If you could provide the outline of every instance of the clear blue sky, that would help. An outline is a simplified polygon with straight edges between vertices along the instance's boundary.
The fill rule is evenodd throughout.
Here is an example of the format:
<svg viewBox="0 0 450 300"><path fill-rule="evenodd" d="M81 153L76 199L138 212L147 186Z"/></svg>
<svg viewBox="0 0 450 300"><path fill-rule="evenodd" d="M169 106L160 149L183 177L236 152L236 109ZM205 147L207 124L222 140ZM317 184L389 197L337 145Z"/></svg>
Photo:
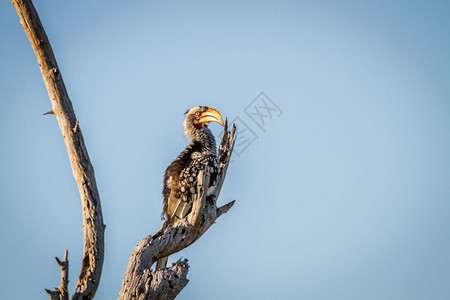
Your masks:
<svg viewBox="0 0 450 300"><path fill-rule="evenodd" d="M219 109L223 115L248 126L241 141L252 143L232 163L219 202L238 201L195 245L170 258L187 257L190 262L189 283L178 299L450 299L450 3L446 1L226 1L146 1L132 2L36 0L36 7L50 39L81 126L96 173L106 226L106 257L97 299L115 299L131 253L141 238L160 229L162 175L165 168L187 144L182 132L183 112L193 105L207 105ZM0 133L0 198L0 287L3 299L47 299L43 289L59 285L59 270L53 259L69 248L71 292L79 274L82 249L80 200L59 129L53 116L41 116L51 107L34 55L10 1L0 1ZM280 108L260 127L247 115L261 99L254 100L262 91Z"/></svg>

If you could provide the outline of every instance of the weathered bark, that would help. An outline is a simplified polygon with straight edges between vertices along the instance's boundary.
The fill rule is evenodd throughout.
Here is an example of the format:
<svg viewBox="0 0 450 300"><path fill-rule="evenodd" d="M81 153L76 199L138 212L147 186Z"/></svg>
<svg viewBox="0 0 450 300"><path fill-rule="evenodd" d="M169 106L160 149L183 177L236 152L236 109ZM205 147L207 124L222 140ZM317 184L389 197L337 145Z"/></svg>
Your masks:
<svg viewBox="0 0 450 300"><path fill-rule="evenodd" d="M55 115L62 133L68 153L72 169L80 194L83 214L84 248L81 270L75 292L71 299L92 299L98 287L102 270L104 251L104 227L101 206L93 168L88 155L79 123L74 112L52 49L34 6L30 0L11 0L19 16L21 24L31 44L37 58L42 75L53 107L47 114Z"/></svg>
<svg viewBox="0 0 450 300"><path fill-rule="evenodd" d="M185 218L172 225L164 224L160 231L154 235L145 237L135 248L129 261L126 273L124 277L121 290L118 299L123 300L138 299L142 300L159 299L169 300L175 298L188 282L186 278L188 271L187 260L178 261L169 268L152 272L151 267L158 259L175 253L189 246L202 236L218 218L233 206L234 201L218 208L216 204L226 173L232 152L234 143L235 125L230 133L227 129L227 121L225 121L224 134L218 150L218 156L220 164L219 178L213 194L207 197L206 193L210 180L210 176L207 172L201 171L198 176L198 192L193 202L191 213Z"/></svg>

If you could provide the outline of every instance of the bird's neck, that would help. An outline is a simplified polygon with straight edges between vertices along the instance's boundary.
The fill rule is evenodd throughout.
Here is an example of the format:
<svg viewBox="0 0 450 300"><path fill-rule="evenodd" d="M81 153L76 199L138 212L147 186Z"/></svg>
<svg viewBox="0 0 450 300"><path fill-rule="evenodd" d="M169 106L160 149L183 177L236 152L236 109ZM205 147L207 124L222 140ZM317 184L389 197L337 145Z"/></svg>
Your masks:
<svg viewBox="0 0 450 300"><path fill-rule="evenodd" d="M197 131L196 129L196 131L191 138L191 144L198 143L201 145L202 152L208 153L216 155L216 145L214 136L209 128L205 127Z"/></svg>

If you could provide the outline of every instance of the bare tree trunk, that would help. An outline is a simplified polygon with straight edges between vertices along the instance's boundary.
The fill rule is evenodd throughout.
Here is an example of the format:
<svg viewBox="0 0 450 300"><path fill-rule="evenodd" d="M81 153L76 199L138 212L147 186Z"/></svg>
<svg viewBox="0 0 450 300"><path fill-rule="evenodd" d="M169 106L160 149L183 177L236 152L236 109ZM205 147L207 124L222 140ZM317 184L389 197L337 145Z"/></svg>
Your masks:
<svg viewBox="0 0 450 300"><path fill-rule="evenodd" d="M164 224L161 230L154 235L145 237L135 248L129 261L127 270L123 280L122 287L118 299L123 300L137 299L144 300L165 300L174 299L188 283L187 277L188 269L187 260L178 261L169 268L156 271L151 271L151 266L159 259L177 252L189 246L201 237L220 216L228 211L234 205L233 201L219 208L215 205L224 181L233 148L235 129L234 124L231 133L227 129L227 121L225 121L224 132L218 153L220 165L219 176L214 193L207 197L206 192L209 186L210 176L208 172L201 171L198 176L197 194L193 202L191 213L185 218L177 222L171 226Z"/></svg>
<svg viewBox="0 0 450 300"><path fill-rule="evenodd" d="M21 24L33 48L53 107L47 114L55 115L62 133L68 153L72 169L80 194L83 214L84 248L81 270L74 294L71 299L92 299L98 287L101 275L104 253L104 228L102 210L94 173L83 138L80 126L75 114L50 44L33 4L30 0L11 0L19 16ZM59 296L61 300L66 297L61 289ZM59 299L53 297L50 292L49 299ZM67 255L65 260L68 264ZM64 287L67 289L67 282ZM62 267L62 276L64 271ZM68 280L66 272L65 277Z"/></svg>

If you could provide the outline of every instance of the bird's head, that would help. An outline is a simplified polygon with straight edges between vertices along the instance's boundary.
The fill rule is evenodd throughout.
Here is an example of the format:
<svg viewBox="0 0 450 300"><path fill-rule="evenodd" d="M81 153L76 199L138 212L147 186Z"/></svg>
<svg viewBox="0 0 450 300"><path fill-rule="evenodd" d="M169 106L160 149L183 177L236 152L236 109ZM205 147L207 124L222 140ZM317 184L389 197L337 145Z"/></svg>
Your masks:
<svg viewBox="0 0 450 300"><path fill-rule="evenodd" d="M187 137L193 139L198 136L200 132L206 128L210 122L216 122L224 126L223 121L221 116L218 110L204 106L195 106L186 111L185 115L185 119L183 124L184 126L184 131Z"/></svg>

